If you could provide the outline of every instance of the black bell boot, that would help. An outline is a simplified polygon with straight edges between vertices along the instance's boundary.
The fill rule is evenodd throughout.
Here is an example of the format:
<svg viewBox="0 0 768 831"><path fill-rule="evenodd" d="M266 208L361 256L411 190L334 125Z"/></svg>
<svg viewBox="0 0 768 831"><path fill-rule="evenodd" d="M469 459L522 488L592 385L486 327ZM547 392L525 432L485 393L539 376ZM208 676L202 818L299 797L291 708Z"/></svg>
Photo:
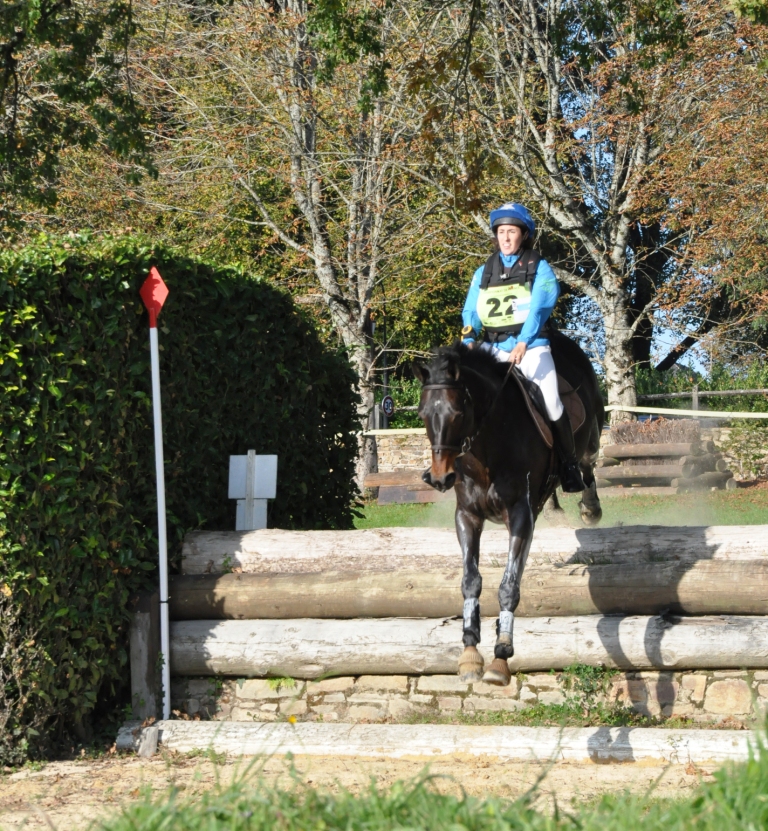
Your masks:
<svg viewBox="0 0 768 831"><path fill-rule="evenodd" d="M573 493L581 493L586 487L576 458L574 438L568 414L564 411L560 418L552 424L556 451L560 458L560 481L564 492Z"/></svg>

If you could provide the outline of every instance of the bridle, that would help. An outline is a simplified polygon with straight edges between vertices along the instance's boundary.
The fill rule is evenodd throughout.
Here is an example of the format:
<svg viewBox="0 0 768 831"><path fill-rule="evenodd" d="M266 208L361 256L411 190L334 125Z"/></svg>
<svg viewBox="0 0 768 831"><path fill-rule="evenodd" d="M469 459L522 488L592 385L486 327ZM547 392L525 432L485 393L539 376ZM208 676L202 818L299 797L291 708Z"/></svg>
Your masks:
<svg viewBox="0 0 768 831"><path fill-rule="evenodd" d="M432 453L453 452L457 454L456 458L460 458L470 450L485 423L493 411L500 397L506 383L513 370L517 370L514 364L510 364L493 402L477 426L473 434L464 438L461 445L431 444ZM465 407L468 399L469 403L473 403L472 397L468 389L465 385L457 383L437 383L423 385L421 390L456 390L462 392Z"/></svg>
<svg viewBox="0 0 768 831"><path fill-rule="evenodd" d="M458 457L464 454L469 450L476 434L471 437L466 437L460 445L432 444L431 448L433 452L438 454L442 452L455 452ZM471 404L472 400L471 395L465 385L456 383L438 383L434 384L427 384L422 386L422 391L441 390L456 390L462 392L463 402L465 407L468 399Z"/></svg>

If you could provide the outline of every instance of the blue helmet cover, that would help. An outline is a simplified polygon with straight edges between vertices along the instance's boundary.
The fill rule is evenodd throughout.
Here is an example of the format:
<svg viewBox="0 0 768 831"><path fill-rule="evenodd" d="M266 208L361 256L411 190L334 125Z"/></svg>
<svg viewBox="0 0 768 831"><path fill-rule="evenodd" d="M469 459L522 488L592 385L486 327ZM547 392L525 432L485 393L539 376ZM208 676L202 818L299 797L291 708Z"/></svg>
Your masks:
<svg viewBox="0 0 768 831"><path fill-rule="evenodd" d="M529 211L522 205L518 203L506 203L501 206L490 213L490 221L491 229L494 230L498 226L503 224L518 225L526 228L531 238L535 233L535 223Z"/></svg>

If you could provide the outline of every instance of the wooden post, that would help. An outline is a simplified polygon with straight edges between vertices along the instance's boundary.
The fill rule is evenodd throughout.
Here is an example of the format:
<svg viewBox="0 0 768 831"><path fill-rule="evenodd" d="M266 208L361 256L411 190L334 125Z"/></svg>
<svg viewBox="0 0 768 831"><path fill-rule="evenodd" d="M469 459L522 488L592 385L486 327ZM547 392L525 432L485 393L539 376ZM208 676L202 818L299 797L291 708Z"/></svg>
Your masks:
<svg viewBox="0 0 768 831"><path fill-rule="evenodd" d="M246 466L246 485L245 508L245 529L252 529L256 528L254 513L254 495L255 473L255 450L250 449L247 451Z"/></svg>
<svg viewBox="0 0 768 831"><path fill-rule="evenodd" d="M699 393L698 384L694 384L692 390L692 410L699 410Z"/></svg>
<svg viewBox="0 0 768 831"><path fill-rule="evenodd" d="M161 687L160 659L160 622L159 593L141 593L134 601L135 609L131 625L129 638L130 648L131 697L133 717L142 721L147 718L160 716L159 700Z"/></svg>

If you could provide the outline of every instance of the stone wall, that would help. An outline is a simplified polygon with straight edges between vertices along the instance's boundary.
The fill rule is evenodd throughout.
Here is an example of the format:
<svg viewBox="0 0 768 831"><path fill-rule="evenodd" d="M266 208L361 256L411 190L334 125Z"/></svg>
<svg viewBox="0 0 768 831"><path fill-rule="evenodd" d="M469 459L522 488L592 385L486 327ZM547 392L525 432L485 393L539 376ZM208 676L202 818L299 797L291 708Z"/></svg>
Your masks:
<svg viewBox="0 0 768 831"><path fill-rule="evenodd" d="M505 689L481 683L465 684L455 676L379 676L339 677L314 682L256 679L174 679L172 691L173 709L179 717L243 721L273 721L291 718L304 721L374 722L414 720L426 716L467 716L497 711L521 711L536 705L558 705L569 701L584 706L626 707L638 715L660 718L677 717L696 725L745 724L768 708L768 670L747 671L635 672L606 674L601 692L586 698L574 683L574 676L563 673L517 675Z"/></svg>
<svg viewBox="0 0 768 831"><path fill-rule="evenodd" d="M429 441L426 435L415 435L411 434L401 435L394 434L390 436L377 435L378 471L383 473L398 470L408 470L412 469L423 471L431 464L431 450Z"/></svg>
<svg viewBox="0 0 768 831"><path fill-rule="evenodd" d="M379 472L390 472L398 470L423 470L430 466L431 460L430 444L426 435L397 435L395 430L392 436L377 435L378 468ZM719 449L730 435L730 429L726 427L707 427L705 421L700 432L703 440L713 440ZM738 460L727 454L723 454L736 479L751 479L752 475L743 470ZM612 444L609 431L604 429L601 439L601 445ZM766 469L768 472L768 448L766 448Z"/></svg>

